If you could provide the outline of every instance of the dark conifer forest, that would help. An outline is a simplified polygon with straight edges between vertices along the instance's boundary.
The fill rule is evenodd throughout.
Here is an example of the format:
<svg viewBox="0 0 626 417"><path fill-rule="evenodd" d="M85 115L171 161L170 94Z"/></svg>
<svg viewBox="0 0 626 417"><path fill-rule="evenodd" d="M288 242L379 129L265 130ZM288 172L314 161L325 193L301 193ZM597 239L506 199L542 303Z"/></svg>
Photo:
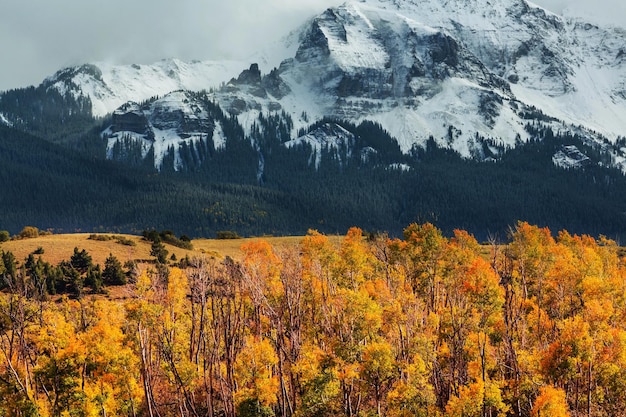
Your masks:
<svg viewBox="0 0 626 417"><path fill-rule="evenodd" d="M395 141L377 124L366 122L359 126L338 122L357 137L352 149L323 149L318 168L310 159L312 150L305 145L289 148L281 146L285 140L284 118L261 119L264 134L256 137L258 149L241 132L222 149L210 149L202 163L187 163L182 171L164 170L157 172L150 163L104 160L104 146L96 122L72 141L63 144L41 138L13 127L0 126L0 228L14 234L27 225L64 232L83 231L137 232L149 228L169 229L195 237L212 237L219 230L231 230L241 235L302 234L311 227L329 233L342 233L354 224L370 232L383 231L396 235L410 222L432 221L448 235L454 228L464 228L482 240L503 235L518 219L553 228L620 238L626 230L623 202L626 198L626 180L619 170L594 165L578 170L567 170L554 166L551 157L562 145L586 146L579 138L555 136L551 131L537 131L537 140L504 151L492 160L464 159L451 150L439 148L433 141L407 155L401 153ZM370 159L361 157L365 148L378 150ZM260 156L265 165L261 176L257 170Z"/></svg>
<svg viewBox="0 0 626 417"><path fill-rule="evenodd" d="M519 219L560 230L619 238L626 232L626 177L617 169L611 167L609 152L572 133L554 132L541 122L543 114L528 114L527 130L533 139L506 149L494 139L475 137L472 158L465 158L432 140L403 154L397 142L377 123L365 121L358 125L331 118L314 121L294 135L292 118L283 111L259 115L247 134L235 115L227 114L203 92L185 94L210 117L199 129L206 129L206 137L198 142L182 143L177 153L172 149L166 154L159 170L155 169L154 152L142 153L141 145L129 136L119 140L107 152L106 128L112 124L112 115L99 119L92 118L89 97L64 95L43 86L3 92L0 110L13 124L0 126L0 229L15 234L27 225L58 232L101 231L138 233L146 229L169 229L193 237L214 237L217 231L231 231L242 236L304 234L310 227L325 233L343 233L354 225L370 232L384 231L398 237L406 223L430 221L449 236L456 227L466 229L482 241L503 236ZM589 163L576 169L561 169L552 162L553 155L565 146L574 146L589 157ZM332 137L340 130L346 141L314 149L309 141L286 147L295 136L314 135ZM226 142L219 146L210 139L218 122ZM138 105L148 107L158 96Z"/></svg>

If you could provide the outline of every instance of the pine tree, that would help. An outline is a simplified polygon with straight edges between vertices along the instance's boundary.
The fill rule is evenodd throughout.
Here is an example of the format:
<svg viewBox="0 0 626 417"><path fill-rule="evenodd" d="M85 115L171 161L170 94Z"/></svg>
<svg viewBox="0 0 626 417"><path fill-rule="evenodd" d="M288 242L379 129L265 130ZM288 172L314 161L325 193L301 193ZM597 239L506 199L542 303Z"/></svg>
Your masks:
<svg viewBox="0 0 626 417"><path fill-rule="evenodd" d="M72 267L73 267L82 274L85 274L93 265L92 258L84 248L80 252L76 246L70 260Z"/></svg>
<svg viewBox="0 0 626 417"><path fill-rule="evenodd" d="M165 249L165 247L160 240L156 240L152 243L150 255L156 257L157 262L161 264L165 264L167 261L167 256L169 252Z"/></svg>
<svg viewBox="0 0 626 417"><path fill-rule="evenodd" d="M114 256L110 253L107 259L106 257L104 270L102 276L103 280L106 285L123 285L127 283L126 277L121 262Z"/></svg>

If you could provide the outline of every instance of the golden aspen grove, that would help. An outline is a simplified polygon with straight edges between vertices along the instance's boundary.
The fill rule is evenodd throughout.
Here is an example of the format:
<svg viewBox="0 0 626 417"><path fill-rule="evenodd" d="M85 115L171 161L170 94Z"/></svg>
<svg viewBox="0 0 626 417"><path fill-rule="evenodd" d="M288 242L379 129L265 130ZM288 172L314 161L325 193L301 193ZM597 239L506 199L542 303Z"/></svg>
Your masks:
<svg viewBox="0 0 626 417"><path fill-rule="evenodd" d="M359 228L351 228L338 246L326 236L311 230L295 247L277 249L262 239L243 244L241 260L198 257L176 266L141 265L131 282L123 286L124 297L49 295L41 281L44 268L22 266L3 251L0 272L4 288L0 295L0 416L133 416L162 417L173 416L348 416L492 417L503 416L626 416L626 269L617 244L609 239L560 233L519 222L505 245L481 246L472 235L458 229L451 238L429 223L408 225L402 239L374 236L367 238Z"/></svg>

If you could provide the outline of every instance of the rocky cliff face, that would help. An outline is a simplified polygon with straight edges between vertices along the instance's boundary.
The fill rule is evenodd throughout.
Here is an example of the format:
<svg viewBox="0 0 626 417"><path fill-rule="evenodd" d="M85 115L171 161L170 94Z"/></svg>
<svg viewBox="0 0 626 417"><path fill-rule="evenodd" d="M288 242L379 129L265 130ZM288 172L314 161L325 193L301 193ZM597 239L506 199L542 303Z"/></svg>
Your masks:
<svg viewBox="0 0 626 417"><path fill-rule="evenodd" d="M154 166L161 170L165 156L170 156L173 160L173 166L167 168L181 169L184 163L179 153L181 146L191 149L200 164L202 160L202 155L206 155L209 147L213 149L223 146L223 139L220 134L219 118L221 114L206 101L205 96L182 91L177 91L143 105L128 103L120 107L113 113L111 126L103 134L107 141L107 154L110 159L128 159L128 155L137 152L141 152L141 158L146 158L149 154L154 160Z"/></svg>
<svg viewBox="0 0 626 417"><path fill-rule="evenodd" d="M499 138L505 146L515 146L515 139L530 139L523 128L529 109L533 107L566 123L580 124L613 139L626 132L626 126L618 115L626 106L622 97L625 73L624 51L617 40L625 41L624 31L571 22L522 0L383 1L385 0L351 1L323 13L302 30L299 47L293 59L284 61L280 74L295 92L298 88L314 92L318 113L333 114L352 120L372 119L380 122L396 136L405 150L432 136L442 144L447 143L466 156L472 152L468 144L474 137ZM447 134L451 126L461 133L451 141Z"/></svg>
<svg viewBox="0 0 626 417"><path fill-rule="evenodd" d="M297 45L277 68L264 68L256 64L239 65L236 72L216 76L218 64L163 62L151 71L164 77L149 76L142 66L130 66L122 71L90 66L61 72L47 81L51 87L88 94L97 109L126 95L140 95L134 101L145 99L146 92L135 87L139 83L160 86L151 90L206 89L210 100L237 119L247 133L251 133L260 115L283 114L290 118L293 139L299 130L324 117L340 118L356 123L369 120L379 123L396 138L402 150L407 152L433 138L439 145L453 149L466 157L477 157L487 140L497 151L534 138L527 125L536 124L553 130L581 134L610 154L615 165L620 166L626 158L623 149L613 145L626 131L626 31L565 19L523 0L351 0L340 6L328 9L309 21L296 33ZM200 130L211 134L211 122L187 117L173 105L162 109L154 108L148 121L152 131L180 132L179 140L184 141ZM114 115L114 133L144 131L145 122L123 110L124 116Z"/></svg>

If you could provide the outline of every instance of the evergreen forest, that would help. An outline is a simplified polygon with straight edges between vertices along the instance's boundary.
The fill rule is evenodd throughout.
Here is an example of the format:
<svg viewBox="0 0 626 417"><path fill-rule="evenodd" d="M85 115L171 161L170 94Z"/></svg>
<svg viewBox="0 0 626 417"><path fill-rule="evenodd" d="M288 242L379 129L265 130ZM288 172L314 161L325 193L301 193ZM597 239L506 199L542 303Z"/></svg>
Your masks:
<svg viewBox="0 0 626 417"><path fill-rule="evenodd" d="M290 148L281 145L286 139L280 134L283 119L268 117L255 139L258 149L241 132L222 149L208 151L202 163L187 163L183 171L163 170L159 173L149 164L103 159L102 141L95 128L84 133L76 143L59 144L10 127L0 126L0 227L16 235L25 225L61 233L83 231L139 234L144 229L167 229L193 237L214 237L218 231L229 230L242 236L281 235L302 235L311 228L327 233L342 233L354 224L369 232L387 232L393 236L401 236L404 225L414 222L432 222L450 237L455 228L467 229L482 242L492 238L505 238L508 229L520 219L556 230L567 229L574 233L607 236L619 241L626 231L626 220L623 203L626 199L626 179L620 171L602 164L593 164L581 169L566 170L553 165L552 156L561 146L574 145L600 160L603 156L578 137L555 134L549 129L536 128L537 139L510 149L502 149L498 156L489 160L463 158L453 151L438 147L434 140L408 154L401 153L395 140L377 125L369 122L356 126L338 121L357 138L350 148L321 150L319 168L311 161L312 149L306 145ZM257 169L261 157L264 165L262 173ZM372 149L377 150L370 157L362 156Z"/></svg>

